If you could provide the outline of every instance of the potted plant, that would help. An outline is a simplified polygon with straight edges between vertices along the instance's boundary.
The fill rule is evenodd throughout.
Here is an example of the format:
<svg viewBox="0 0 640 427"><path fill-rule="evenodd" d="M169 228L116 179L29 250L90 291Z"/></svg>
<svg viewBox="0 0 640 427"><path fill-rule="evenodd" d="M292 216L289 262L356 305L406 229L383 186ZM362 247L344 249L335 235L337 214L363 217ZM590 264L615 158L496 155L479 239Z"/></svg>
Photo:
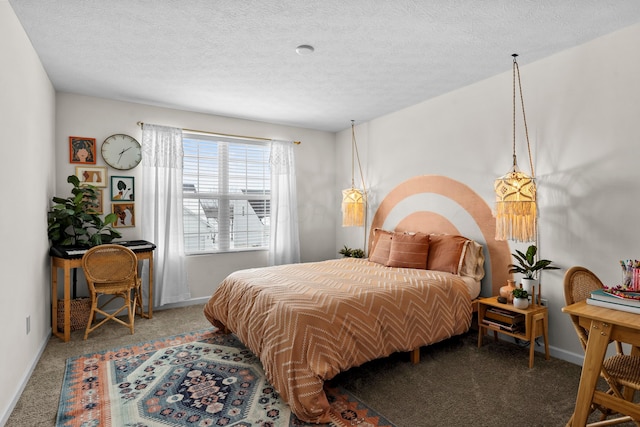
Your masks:
<svg viewBox="0 0 640 427"><path fill-rule="evenodd" d="M339 252L339 254L343 255L345 257L360 258L364 258L364 251L361 249L352 249L348 247L345 245Z"/></svg>
<svg viewBox="0 0 640 427"><path fill-rule="evenodd" d="M509 264L509 273L519 273L523 275L522 284L525 289L530 292L533 285L537 285L537 272L543 270L556 270L560 268L551 265L552 261L545 259L536 260L537 249L536 245L530 245L525 254L517 249L512 255L518 263L516 264Z"/></svg>
<svg viewBox="0 0 640 427"><path fill-rule="evenodd" d="M53 246L81 246L88 247L110 242L114 239L121 237L120 233L111 226L118 218L113 212L105 216L104 221L95 209L98 205L97 201L100 194L97 188L91 185L81 184L77 175L72 175L67 178L67 182L73 184L72 195L66 198L53 197L54 204L47 215L48 223L48 236Z"/></svg>
<svg viewBox="0 0 640 427"><path fill-rule="evenodd" d="M91 185L80 185L80 180L76 175L72 175L67 178L67 182L73 185L70 196L66 198L56 197L51 198L54 204L47 215L48 223L48 236L52 246L70 246L89 247L111 242L113 239L121 237L121 233L114 229L112 225L117 219L116 214L110 213L102 219L96 210L98 199L101 195L97 188ZM73 268L73 287L71 305L71 330L84 329L88 321L91 305L91 298L76 298L76 291L77 271ZM58 315L58 325L53 326L62 329L63 311L63 301L59 300L57 305Z"/></svg>
<svg viewBox="0 0 640 427"><path fill-rule="evenodd" d="M517 287L512 291L513 299L513 304L515 308L525 309L529 306L528 293L525 289Z"/></svg>

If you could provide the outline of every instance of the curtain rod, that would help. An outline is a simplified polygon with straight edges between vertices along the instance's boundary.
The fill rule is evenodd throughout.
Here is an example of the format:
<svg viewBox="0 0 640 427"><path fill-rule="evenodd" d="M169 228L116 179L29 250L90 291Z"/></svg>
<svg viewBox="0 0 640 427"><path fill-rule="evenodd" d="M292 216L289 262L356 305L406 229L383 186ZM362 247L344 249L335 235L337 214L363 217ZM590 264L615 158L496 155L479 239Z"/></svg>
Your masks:
<svg viewBox="0 0 640 427"><path fill-rule="evenodd" d="M198 133L216 136L231 137L249 139L265 141L274 141L274 139L259 137L240 135L220 133L214 132L183 128L182 130L188 132ZM302 141L293 141L292 140L293 144L300 145ZM141 127L145 124L138 120L137 124Z"/></svg>

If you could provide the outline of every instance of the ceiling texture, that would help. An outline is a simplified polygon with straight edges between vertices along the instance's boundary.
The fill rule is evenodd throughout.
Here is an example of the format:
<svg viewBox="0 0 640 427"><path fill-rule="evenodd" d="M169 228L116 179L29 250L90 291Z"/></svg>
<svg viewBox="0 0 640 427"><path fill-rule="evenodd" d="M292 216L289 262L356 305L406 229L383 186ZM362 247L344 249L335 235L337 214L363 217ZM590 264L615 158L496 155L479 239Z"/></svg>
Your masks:
<svg viewBox="0 0 640 427"><path fill-rule="evenodd" d="M334 132L350 127L350 120L367 121L510 70L513 52L520 53L518 61L521 66L640 22L640 1L636 0L308 0L9 0L57 91ZM313 45L314 53L297 55L297 45Z"/></svg>

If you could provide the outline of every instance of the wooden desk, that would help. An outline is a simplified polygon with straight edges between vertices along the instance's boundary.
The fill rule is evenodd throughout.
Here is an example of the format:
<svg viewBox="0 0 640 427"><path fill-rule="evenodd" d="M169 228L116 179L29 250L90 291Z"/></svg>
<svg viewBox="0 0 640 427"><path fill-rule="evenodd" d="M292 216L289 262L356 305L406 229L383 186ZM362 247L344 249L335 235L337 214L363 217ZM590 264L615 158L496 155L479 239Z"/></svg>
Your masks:
<svg viewBox="0 0 640 427"><path fill-rule="evenodd" d="M70 283L70 276L72 268L81 268L82 258L64 258L56 256L51 256L51 290L52 312L52 333L61 339L65 342L70 341L70 329L71 325L70 316L70 302L71 298ZM151 319L153 314L153 249L142 251L134 251L138 261L149 260L148 267L149 279L148 284L148 305L147 312L142 311L141 316ZM63 298L64 312L64 332L58 331L57 322L58 280L58 268L62 268L64 273L64 294Z"/></svg>
<svg viewBox="0 0 640 427"><path fill-rule="evenodd" d="M615 340L631 344L634 348L634 354L639 354L638 348L640 344L640 315L591 305L582 301L563 308L562 311L579 318L580 324L589 332L588 339L572 423L566 426L585 426L588 418L590 407L592 402L629 416L640 421L640 406L597 390L596 386L609 342Z"/></svg>

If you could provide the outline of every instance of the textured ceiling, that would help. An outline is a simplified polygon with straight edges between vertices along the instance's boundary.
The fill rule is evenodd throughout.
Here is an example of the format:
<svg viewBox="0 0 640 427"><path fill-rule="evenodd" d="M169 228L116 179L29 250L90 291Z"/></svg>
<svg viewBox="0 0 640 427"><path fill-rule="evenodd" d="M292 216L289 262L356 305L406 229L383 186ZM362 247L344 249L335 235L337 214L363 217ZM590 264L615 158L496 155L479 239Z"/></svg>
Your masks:
<svg viewBox="0 0 640 427"><path fill-rule="evenodd" d="M112 99L337 132L350 126L350 120L366 121L512 69L510 54L518 52L520 66L633 24L640 22L639 0L459 0L455 1L383 0L214 0L9 0L42 62L56 90ZM315 52L304 56L296 55L295 47L302 44L314 45Z"/></svg>

